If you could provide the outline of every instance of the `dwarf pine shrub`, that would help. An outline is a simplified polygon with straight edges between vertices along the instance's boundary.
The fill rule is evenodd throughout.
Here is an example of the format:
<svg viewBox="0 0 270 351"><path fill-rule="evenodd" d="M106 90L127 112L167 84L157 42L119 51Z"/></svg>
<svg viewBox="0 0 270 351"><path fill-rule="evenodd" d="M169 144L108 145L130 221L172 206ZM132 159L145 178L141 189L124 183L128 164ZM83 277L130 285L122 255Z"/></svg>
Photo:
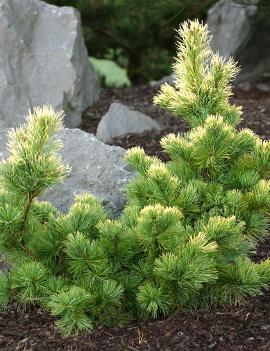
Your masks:
<svg viewBox="0 0 270 351"><path fill-rule="evenodd" d="M252 131L236 129L241 118L241 109L229 102L231 91L230 82L238 71L233 60L225 61L209 49L210 37L206 26L194 21L184 23L179 29L178 52L174 66L177 86L164 85L154 101L189 123L191 130L185 134L169 135L160 141L171 160L165 163L154 157L148 157L140 147L128 150L127 161L140 174L127 188L127 205L120 218L111 220L99 201L89 194L77 195L68 213L61 213L49 203L40 201L36 198L48 187L63 179L68 170L57 155L60 145L53 135L61 128L61 116L48 107L37 109L29 117L27 124L9 133L9 145L10 157L0 165L0 236L4 254L11 259L15 257L12 270L0 276L0 308L5 309L14 299L25 306L31 304L41 305L57 318L58 326L65 335L75 332L91 330L98 325L110 325L122 323L135 318L154 318L181 309L243 303L247 297L256 295L270 283L270 260L254 263L250 258L258 244L267 234L270 206L269 187L270 163L270 143L259 139Z"/></svg>

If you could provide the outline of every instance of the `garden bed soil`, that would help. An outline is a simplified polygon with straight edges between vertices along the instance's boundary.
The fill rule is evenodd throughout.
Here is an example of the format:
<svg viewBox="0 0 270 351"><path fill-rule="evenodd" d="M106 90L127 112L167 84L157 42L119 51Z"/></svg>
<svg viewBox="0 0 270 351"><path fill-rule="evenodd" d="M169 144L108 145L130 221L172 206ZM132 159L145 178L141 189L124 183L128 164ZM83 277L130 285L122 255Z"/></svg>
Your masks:
<svg viewBox="0 0 270 351"><path fill-rule="evenodd" d="M90 334L83 334L77 337L70 337L65 339L57 332L52 318L38 308L29 309L24 312L15 308L6 315L2 314L0 320L0 351L88 351L92 350L121 351L151 350L156 351L204 351L208 350L221 351L270 351L270 297L268 293L262 296L250 300L244 307L219 309L214 311L200 311L188 313L178 311L169 318L140 324L133 323L125 327L101 328Z"/></svg>
<svg viewBox="0 0 270 351"><path fill-rule="evenodd" d="M31 308L24 311L14 305L7 313L0 314L0 351L79 351L102 350L110 351L143 350L157 350L168 351L172 350L187 351L203 351L207 350L222 351L270 351L270 293L266 292L255 298L251 298L245 306L235 307L226 307L208 311L187 312L179 310L173 315L165 319L141 323L132 323L126 326L109 328L100 328L93 333L65 338L61 337L55 326L53 318L39 308ZM81 129L95 133L98 122L113 101L119 101L147 114L161 123L165 128L160 132L148 132L137 135L128 135L120 137L114 140L114 144L127 148L139 145L145 148L148 154L166 158L159 145L160 138L170 132L182 132L186 130L186 124L182 121L173 117L156 106L150 104L157 89L148 86L122 89L106 89L102 92L100 102L86 111ZM244 117L241 127L249 127L265 139L270 138L270 93L260 91L255 87L251 87L250 91L235 90L234 102L243 105ZM254 260L258 261L270 256L270 237L260 247Z"/></svg>

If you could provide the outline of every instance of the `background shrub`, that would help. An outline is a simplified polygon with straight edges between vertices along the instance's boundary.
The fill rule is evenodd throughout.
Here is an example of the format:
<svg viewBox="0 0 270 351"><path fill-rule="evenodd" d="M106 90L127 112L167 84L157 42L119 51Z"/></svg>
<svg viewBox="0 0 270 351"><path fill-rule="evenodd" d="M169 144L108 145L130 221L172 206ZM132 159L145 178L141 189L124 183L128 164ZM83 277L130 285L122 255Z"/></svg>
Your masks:
<svg viewBox="0 0 270 351"><path fill-rule="evenodd" d="M159 79L163 76L170 73L171 59L175 53L174 40L175 34L174 30L180 22L188 18L199 18L204 19L208 8L216 1L214 0L152 0L148 1L142 0L46 0L46 2L61 6L72 6L77 8L81 12L82 18L83 31L87 47L90 55L98 58L106 58L111 59L127 70L129 77L133 83L140 83Z"/></svg>

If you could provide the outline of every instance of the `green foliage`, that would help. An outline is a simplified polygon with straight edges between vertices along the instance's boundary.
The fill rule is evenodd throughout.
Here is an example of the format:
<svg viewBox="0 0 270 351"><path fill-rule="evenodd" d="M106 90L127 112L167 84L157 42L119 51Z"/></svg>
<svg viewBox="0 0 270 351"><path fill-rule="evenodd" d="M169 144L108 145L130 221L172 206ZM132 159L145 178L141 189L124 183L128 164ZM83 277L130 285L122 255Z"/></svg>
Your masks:
<svg viewBox="0 0 270 351"><path fill-rule="evenodd" d="M17 129L13 129L9 132L8 139L8 147L10 155L6 161L2 162L0 170L1 183L4 189L9 192L24 197L33 198L39 195L48 187L62 180L66 173L66 169L62 164L56 153L62 145L57 141L52 139L53 135L61 128L62 120L61 114L55 113L49 106L42 109L36 108L33 114L29 114L27 124ZM25 176L27 173L27 179Z"/></svg>
<svg viewBox="0 0 270 351"><path fill-rule="evenodd" d="M86 311L91 297L89 293L83 288L74 286L67 291L63 291L51 296L48 303L48 307L53 315L61 318L57 323L60 330L67 336L74 330L78 331L89 331L93 329L93 325L91 319L87 316Z"/></svg>
<svg viewBox="0 0 270 351"><path fill-rule="evenodd" d="M174 67L177 79L176 87L163 86L155 101L186 120L193 129L184 134L169 135L161 140L161 145L171 158L167 164L154 157L147 156L140 147L127 151L127 161L139 174L127 187L127 205L119 219L110 219L98 200L89 194L77 195L68 213L62 214L50 204L36 199L45 188L62 179L67 171L56 154L60 144L53 139L53 133L60 128L59 117L49 108L37 109L26 125L11 133L9 145L11 156L1 164L0 225L1 242L9 256L14 249L20 259L13 260L14 266L10 273L0 275L0 308L6 309L10 301L17 300L23 305L39 304L56 316L59 328L66 336L72 332L89 331L100 325L116 325L135 318L156 318L180 309L216 306L222 304L241 304L270 285L270 259L255 264L250 257L267 233L270 209L270 146L270 142L261 140L249 130L236 130L240 117L240 108L229 104L231 89L229 82L235 76L236 66L232 60L225 62L210 51L208 29L197 21L183 23L179 30L179 50Z"/></svg>
<svg viewBox="0 0 270 351"><path fill-rule="evenodd" d="M219 142L219 138L225 138L224 142L229 141L227 137L232 130L223 127L223 122L233 126L238 124L241 114L240 108L230 104L229 99L232 93L231 88L229 84L230 80L234 78L238 70L232 58L227 61L211 51L209 43L210 37L207 32L206 26L198 26L197 21L190 24L186 23L182 26L180 34L181 38L178 42L178 51L176 61L174 65L174 71L176 79L176 89L167 84L162 85L161 92L154 100L155 103L167 108L177 116L181 116L193 127L197 127L205 123L212 132L213 138L208 142ZM200 129L195 129L191 135L196 140L199 136L203 137ZM213 114L222 116L219 120L211 118ZM207 148L210 146L201 144L199 146Z"/></svg>
<svg viewBox="0 0 270 351"><path fill-rule="evenodd" d="M141 285L138 290L137 297L138 303L141 309L142 316L146 317L150 316L152 318L157 318L159 310L164 314L168 314L171 308L172 302L170 301L170 297L166 295L161 287L154 286L154 285L148 282Z"/></svg>
<svg viewBox="0 0 270 351"><path fill-rule="evenodd" d="M11 283L10 285L11 289L16 291L18 299L25 305L34 303L38 302L43 295L44 291L46 288L46 283L48 276L48 271L41 263L33 261L34 262L28 262L12 270L11 277L10 276Z"/></svg>

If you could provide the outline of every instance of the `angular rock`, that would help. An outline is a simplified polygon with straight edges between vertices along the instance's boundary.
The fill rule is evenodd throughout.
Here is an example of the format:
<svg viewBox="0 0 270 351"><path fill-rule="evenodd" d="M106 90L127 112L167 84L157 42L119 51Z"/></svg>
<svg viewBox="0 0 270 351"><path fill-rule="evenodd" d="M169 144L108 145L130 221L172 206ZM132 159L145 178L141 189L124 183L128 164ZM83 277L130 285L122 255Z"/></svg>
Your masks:
<svg viewBox="0 0 270 351"><path fill-rule="evenodd" d="M4 255L2 253L1 255L1 250L0 253L0 273L1 271L5 273L11 270L12 266L10 263L8 263Z"/></svg>
<svg viewBox="0 0 270 351"><path fill-rule="evenodd" d="M125 203L124 189L127 183L135 177L135 172L131 171L124 159L126 151L120 147L106 145L95 137L93 134L87 133L78 129L70 129L66 128L59 132L57 136L63 143L63 147L60 152L63 161L71 167L71 174L65 178L63 182L47 190L41 199L52 202L57 208L64 212L68 210L74 199L74 194L87 193L91 193L101 200L112 216L115 217L119 215ZM6 146L6 136L7 130L0 130L0 159L8 157Z"/></svg>
<svg viewBox="0 0 270 351"><path fill-rule="evenodd" d="M0 118L9 126L18 126L30 109L36 106L50 104L57 109L63 109L65 113L65 126L74 127L79 125L81 121L81 114L83 110L97 100L99 92L98 79L89 61L87 52L80 29L80 14L72 7L57 7L38 0L0 0L0 102Z"/></svg>
<svg viewBox="0 0 270 351"><path fill-rule="evenodd" d="M241 4L254 5L258 4L260 0L234 0L235 2Z"/></svg>
<svg viewBox="0 0 270 351"><path fill-rule="evenodd" d="M84 193L86 192L91 193L101 200L114 217L120 214L125 202L124 193L124 186L134 177L135 173L130 170L124 160L125 150L120 147L106 145L99 140L92 134L87 133L77 129L64 129L58 135L63 143L63 147L60 153L64 161L71 166L71 174L65 179L63 183L57 185L48 191L42 198L52 202L59 209L66 211L72 203L74 194Z"/></svg>
<svg viewBox="0 0 270 351"><path fill-rule="evenodd" d="M236 78L237 83L249 80L255 80L266 73L270 73L270 41L268 17L265 15L257 14L257 5L260 0L219 0L208 12L208 25L210 32L214 35L211 45L214 50L218 50L220 54L226 57L233 56L239 64L241 68L240 74Z"/></svg>
<svg viewBox="0 0 270 351"><path fill-rule="evenodd" d="M255 15L258 6L242 3L242 4L235 1L225 0L219 0L214 6L209 9L207 21L209 29L213 36L211 43L211 46L214 51L218 51L222 56L227 57L234 56L241 46L245 45L249 38L251 33L251 25L250 18Z"/></svg>
<svg viewBox="0 0 270 351"><path fill-rule="evenodd" d="M251 81L243 81L245 82L240 82L235 85L238 89L243 90L245 92L250 92L252 88L252 84Z"/></svg>
<svg viewBox="0 0 270 351"><path fill-rule="evenodd" d="M101 140L106 143L112 142L113 138L123 135L131 133L140 133L147 130L157 129L158 130L162 128L157 122L153 120L148 116L140 112L133 110L126 106L120 103L112 103L108 111L102 118L98 125L97 130L96 136Z"/></svg>

